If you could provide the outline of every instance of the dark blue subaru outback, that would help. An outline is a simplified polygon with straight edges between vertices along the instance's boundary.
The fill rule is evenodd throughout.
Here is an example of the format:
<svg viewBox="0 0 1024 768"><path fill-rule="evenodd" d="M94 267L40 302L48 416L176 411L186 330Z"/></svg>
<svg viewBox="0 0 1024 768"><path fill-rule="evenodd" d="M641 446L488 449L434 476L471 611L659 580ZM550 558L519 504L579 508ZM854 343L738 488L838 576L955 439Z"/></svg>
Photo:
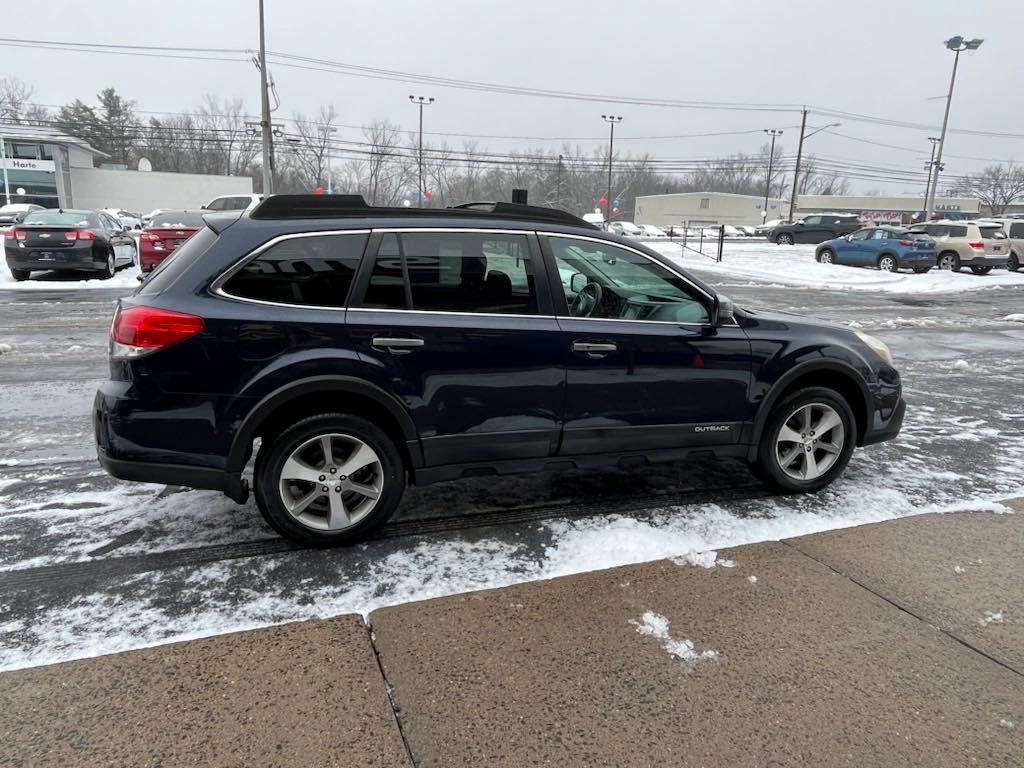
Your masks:
<svg viewBox="0 0 1024 768"><path fill-rule="evenodd" d="M468 476L678 460L699 454L742 458L766 481L786 492L815 492L841 474L854 448L895 437L905 414L900 381L885 344L865 335L791 315L737 307L657 252L599 231L572 215L552 209L504 203L474 204L443 210L373 208L356 196L274 196L248 213L209 214L201 229L118 307L111 329L110 378L97 393L94 416L99 462L118 478L220 490L241 504L249 495L243 473L257 444L253 485L261 513L280 534L306 545L329 546L357 541L385 522L398 505L405 486Z"/></svg>

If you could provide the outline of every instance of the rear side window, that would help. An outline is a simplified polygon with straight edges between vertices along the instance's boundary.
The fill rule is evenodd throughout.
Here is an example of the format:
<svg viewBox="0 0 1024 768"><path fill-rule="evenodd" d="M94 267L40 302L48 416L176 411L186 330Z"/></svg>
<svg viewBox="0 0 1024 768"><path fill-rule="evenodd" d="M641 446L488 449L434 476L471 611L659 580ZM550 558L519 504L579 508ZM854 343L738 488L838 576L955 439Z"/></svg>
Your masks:
<svg viewBox="0 0 1024 768"><path fill-rule="evenodd" d="M150 295L159 293L166 289L193 263L208 250L219 237L211 228L204 227L188 239L185 243L174 250L172 254L159 264L138 289L137 295Z"/></svg>
<svg viewBox="0 0 1024 768"><path fill-rule="evenodd" d="M1001 227L979 227L982 239L999 240L1007 239L1007 235L1005 234Z"/></svg>
<svg viewBox="0 0 1024 768"><path fill-rule="evenodd" d="M495 314L537 314L537 300L533 265L526 236L514 234L460 233L389 233L383 238L362 306L372 308Z"/></svg>
<svg viewBox="0 0 1024 768"><path fill-rule="evenodd" d="M958 226L954 225L948 227L948 235L951 237L967 237L967 226Z"/></svg>
<svg viewBox="0 0 1024 768"><path fill-rule="evenodd" d="M1018 222L1010 225L1009 230L1009 236L1013 238L1024 238L1024 222Z"/></svg>
<svg viewBox="0 0 1024 768"><path fill-rule="evenodd" d="M281 304L322 307L344 307L352 281L368 239L368 233L300 236L279 241L248 262L225 282L221 288L224 293L239 298Z"/></svg>

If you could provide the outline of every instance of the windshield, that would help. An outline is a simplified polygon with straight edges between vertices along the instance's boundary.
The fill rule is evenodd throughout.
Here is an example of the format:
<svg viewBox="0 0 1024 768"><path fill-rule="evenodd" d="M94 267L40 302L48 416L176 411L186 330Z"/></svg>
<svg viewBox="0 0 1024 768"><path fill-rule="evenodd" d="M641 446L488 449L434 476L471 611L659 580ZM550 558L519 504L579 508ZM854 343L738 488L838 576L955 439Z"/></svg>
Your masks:
<svg viewBox="0 0 1024 768"><path fill-rule="evenodd" d="M56 226L72 227L99 226L99 221L97 215L89 212L81 211L61 211L46 210L33 212L27 215L23 223L27 225Z"/></svg>

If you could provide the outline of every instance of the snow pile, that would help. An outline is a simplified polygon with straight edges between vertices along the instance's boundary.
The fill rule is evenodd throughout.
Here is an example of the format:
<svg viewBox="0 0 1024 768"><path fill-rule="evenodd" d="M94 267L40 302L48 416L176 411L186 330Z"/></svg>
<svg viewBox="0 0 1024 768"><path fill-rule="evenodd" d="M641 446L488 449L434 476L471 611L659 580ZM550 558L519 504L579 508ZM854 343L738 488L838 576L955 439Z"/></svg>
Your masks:
<svg viewBox="0 0 1024 768"><path fill-rule="evenodd" d="M992 624L1004 624L1005 618L1002 611L986 611L984 617L978 621L980 625L985 626Z"/></svg>
<svg viewBox="0 0 1024 768"><path fill-rule="evenodd" d="M958 371L963 371L970 370L971 366L968 362L962 359L958 359L952 366L952 369Z"/></svg>
<svg viewBox="0 0 1024 768"><path fill-rule="evenodd" d="M692 251L683 251L680 244L668 242L651 242L648 246L677 261L685 267L720 284L729 280L746 281L740 284L764 284L801 287L839 291L870 291L903 294L954 292L1013 286L1024 287L1024 272L996 270L987 275L978 276L968 272L955 272L933 269L927 273L896 272L890 273L868 268L822 264L815 261L815 245L778 246L764 241L744 242L726 243L722 263Z"/></svg>
<svg viewBox="0 0 1024 768"><path fill-rule="evenodd" d="M138 278L140 274L138 267L133 266L120 270L111 279L102 279L87 273L33 271L31 279L24 281L15 281L5 265L0 264L0 290L69 290L92 289L133 289L139 285Z"/></svg>
<svg viewBox="0 0 1024 768"><path fill-rule="evenodd" d="M669 633L669 621L665 616L647 610L643 615L641 623L630 619L630 624L634 625L639 634L652 637L660 642L664 650L670 655L682 660L686 664L687 668L692 670L699 662L718 659L719 655L717 651L711 650L705 650L699 653L695 650L693 642L686 638L679 640L673 639Z"/></svg>
<svg viewBox="0 0 1024 768"><path fill-rule="evenodd" d="M1024 313L1013 313L1001 318L1005 321L1014 322L1020 322L1024 323Z"/></svg>
<svg viewBox="0 0 1024 768"><path fill-rule="evenodd" d="M680 557L672 558L672 562L678 565L688 565L708 569L715 568L717 561L717 552L713 551L708 551L704 552L692 552Z"/></svg>
<svg viewBox="0 0 1024 768"><path fill-rule="evenodd" d="M756 584L759 578L755 575L747 576L747 580L752 584Z"/></svg>
<svg viewBox="0 0 1024 768"><path fill-rule="evenodd" d="M1015 726L1014 722L1004 718L999 720L999 726L1009 729L1013 729Z"/></svg>
<svg viewBox="0 0 1024 768"><path fill-rule="evenodd" d="M5 343L0 343L0 355L7 354L11 352L13 348L11 344Z"/></svg>

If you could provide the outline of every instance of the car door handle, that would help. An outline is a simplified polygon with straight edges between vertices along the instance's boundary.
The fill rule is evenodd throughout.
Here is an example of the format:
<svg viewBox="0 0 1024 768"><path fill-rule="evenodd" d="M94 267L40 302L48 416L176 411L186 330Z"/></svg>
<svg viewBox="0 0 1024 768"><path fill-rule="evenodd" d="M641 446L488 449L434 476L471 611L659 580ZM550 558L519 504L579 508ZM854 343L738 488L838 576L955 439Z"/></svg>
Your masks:
<svg viewBox="0 0 1024 768"><path fill-rule="evenodd" d="M411 349L424 346L424 340L419 338L407 337L374 337L371 342L373 347L385 349L394 354L408 354Z"/></svg>
<svg viewBox="0 0 1024 768"><path fill-rule="evenodd" d="M596 342L574 341L572 344L572 351L579 353L586 353L589 358L599 358L617 350L617 346L615 343L603 342Z"/></svg>

